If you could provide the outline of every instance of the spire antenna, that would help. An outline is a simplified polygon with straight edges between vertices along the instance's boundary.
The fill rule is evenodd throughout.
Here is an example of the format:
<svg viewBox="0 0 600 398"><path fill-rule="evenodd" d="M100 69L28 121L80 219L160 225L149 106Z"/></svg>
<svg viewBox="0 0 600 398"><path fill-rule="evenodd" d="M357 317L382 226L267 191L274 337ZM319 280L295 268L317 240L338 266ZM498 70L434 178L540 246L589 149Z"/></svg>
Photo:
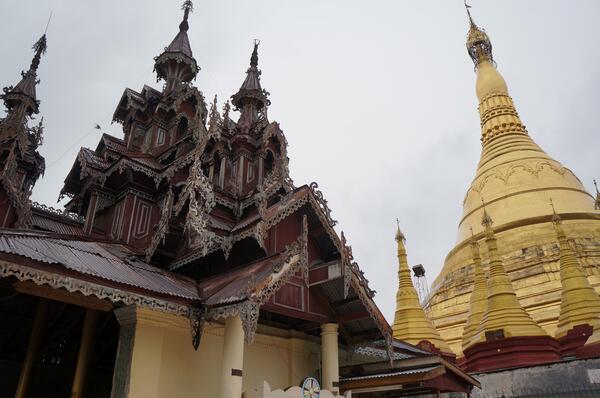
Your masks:
<svg viewBox="0 0 600 398"><path fill-rule="evenodd" d="M467 0L464 0L464 4L466 11L468 15L469 21L471 26L476 26L472 18L472 16L470 12L470 8L472 8L468 3L467 5Z"/></svg>
<svg viewBox="0 0 600 398"><path fill-rule="evenodd" d="M48 19L47 24L44 31L44 35L46 35L53 13L53 11L51 11Z"/></svg>

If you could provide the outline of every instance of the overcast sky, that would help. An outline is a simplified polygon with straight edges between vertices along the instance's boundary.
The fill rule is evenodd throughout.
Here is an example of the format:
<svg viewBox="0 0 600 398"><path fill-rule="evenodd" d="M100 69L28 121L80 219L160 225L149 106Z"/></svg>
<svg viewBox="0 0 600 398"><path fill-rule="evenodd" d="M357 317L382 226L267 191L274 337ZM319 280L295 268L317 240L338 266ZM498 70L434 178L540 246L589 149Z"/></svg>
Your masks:
<svg viewBox="0 0 600 398"><path fill-rule="evenodd" d="M270 119L279 122L289 142L290 171L297 186L317 180L353 249L355 256L377 293L376 301L388 319L393 319L396 286L395 219L399 218L407 243L410 264L424 264L430 284L442 267L445 255L454 246L463 197L474 175L480 152L480 135L473 65L463 46L468 26L462 0L361 1L345 0L237 0L197 1L190 17L189 41L201 69L196 82L208 101L217 93L221 102L235 92L244 79L254 37L262 40L259 52L263 86L271 93ZM40 66L38 91L45 127L45 142L40 152L46 157L47 172L34 189L33 200L56 206L58 194L80 146L95 148L101 133L92 126L100 123L102 131L122 138L121 125L109 123L118 101L126 86L139 91L145 83L160 88L152 71L153 59L176 35L181 18L180 1L116 0L90 1L73 0L15 1L1 0L0 5L0 87L16 83L32 57L31 46L43 32L49 13L54 12L48 33L48 51ZM491 37L498 66L507 81L518 110L532 137L551 155L573 170L592 192L592 178L600 175L598 116L600 108L600 42L600 1L503 0L499 1L471 0L473 16Z"/></svg>

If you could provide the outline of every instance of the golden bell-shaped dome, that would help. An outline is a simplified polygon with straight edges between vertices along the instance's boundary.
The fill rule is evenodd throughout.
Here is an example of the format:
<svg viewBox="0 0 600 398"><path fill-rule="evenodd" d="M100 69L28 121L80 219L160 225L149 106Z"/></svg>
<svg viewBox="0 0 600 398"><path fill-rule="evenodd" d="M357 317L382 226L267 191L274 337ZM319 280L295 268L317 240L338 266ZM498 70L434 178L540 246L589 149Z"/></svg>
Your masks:
<svg viewBox="0 0 600 398"><path fill-rule="evenodd" d="M560 272L553 225L547 210L548 200L551 196L560 208L568 235L580 244L587 264L598 264L600 256L595 248L600 244L600 200L595 200L572 171L550 156L531 138L516 109L504 79L496 68L492 54L490 37L470 19L467 49L476 66L482 149L481 156L475 175L463 202L463 213L459 222L456 245L448 254L441 272L432 285L432 291L427 306L433 322L440 334L457 354L461 355L462 333L469 314L470 296L474 279L473 260L469 247L472 240L470 230L474 230L475 238L481 243L485 236L485 228L479 223L484 212L481 199L485 199L488 210L494 214L495 230L500 250L498 254L503 260L507 272L513 282L516 295L525 310L550 335L554 335L557 327L560 307ZM600 287L600 278L591 276L591 285Z"/></svg>

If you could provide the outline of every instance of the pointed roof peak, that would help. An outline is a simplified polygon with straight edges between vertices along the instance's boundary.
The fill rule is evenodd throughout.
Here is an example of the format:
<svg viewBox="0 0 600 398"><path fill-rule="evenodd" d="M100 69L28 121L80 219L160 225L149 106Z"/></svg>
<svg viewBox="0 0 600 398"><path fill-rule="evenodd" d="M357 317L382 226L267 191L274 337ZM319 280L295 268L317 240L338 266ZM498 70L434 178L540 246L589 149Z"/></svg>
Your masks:
<svg viewBox="0 0 600 398"><path fill-rule="evenodd" d="M45 32L31 48L35 50L35 54L32 60L30 67L30 71L37 72L40 62L42 55L46 53L47 49L47 43L46 34Z"/></svg>
<svg viewBox="0 0 600 398"><path fill-rule="evenodd" d="M250 61L250 66L256 68L258 67L258 46L260 45L260 41L259 39L255 39L254 42L254 46Z"/></svg>
<svg viewBox="0 0 600 398"><path fill-rule="evenodd" d="M479 258L479 245L474 235L473 229L471 226L470 230L471 234L471 242L470 244L474 258Z"/></svg>
<svg viewBox="0 0 600 398"><path fill-rule="evenodd" d="M241 110L245 103L253 102L257 103L259 109L270 105L270 101L268 98L269 93L262 88L260 81L261 72L258 68L258 48L260 44L260 40L254 39L253 50L250 59L250 65L246 72L246 77L237 93L232 96L232 103L236 108Z"/></svg>
<svg viewBox="0 0 600 398"><path fill-rule="evenodd" d="M193 80L200 69L196 61L193 56L187 32L189 28L188 20L189 14L193 9L193 4L191 0L185 0L182 6L184 13L183 19L179 26L179 31L172 41L159 56L155 57L155 63L154 68L157 74L158 80L163 79L168 82L166 89L169 90L175 87L177 83L186 82Z"/></svg>
<svg viewBox="0 0 600 398"><path fill-rule="evenodd" d="M182 10L184 10L184 14L183 19L179 26L180 32L187 32L189 28L188 19L189 13L193 11L193 4L191 0L185 0L182 6Z"/></svg>
<svg viewBox="0 0 600 398"><path fill-rule="evenodd" d="M493 232L492 226L494 222L490 215L488 213L486 209L486 205L484 200L482 199L481 198L483 209L483 213L481 223L484 228L486 232Z"/></svg>
<svg viewBox="0 0 600 398"><path fill-rule="evenodd" d="M467 4L466 0L464 2L469 21L469 30L467 36L466 46L469 54L473 61L476 67L483 61L488 61L495 65L492 52L492 45L488 35L487 34L484 29L480 28L473 20L470 10L471 6Z"/></svg>
<svg viewBox="0 0 600 398"><path fill-rule="evenodd" d="M552 221L555 225L559 225L563 222L562 221L561 217L557 214L552 198L550 198L549 201L553 212Z"/></svg>
<svg viewBox="0 0 600 398"><path fill-rule="evenodd" d="M395 240L399 243L402 242L403 244L406 240L405 236L402 232L399 226L399 221L400 220L396 219L397 223L397 231L395 236Z"/></svg>
<svg viewBox="0 0 600 398"><path fill-rule="evenodd" d="M566 236L562 226L562 221L561 217L557 214L552 198L550 198L550 205L552 208L553 213L552 220L558 240L566 239Z"/></svg>
<svg viewBox="0 0 600 398"><path fill-rule="evenodd" d="M22 103L24 100L23 96L27 97L27 102L29 102L27 106L29 113L37 113L39 104L36 97L36 86L39 81L37 78L37 71L41 60L41 56L47 51L47 42L46 33L44 33L34 44L32 48L35 52L31 62L29 70L26 72L22 72L22 78L15 87L10 86L3 89L4 93L0 96L4 101L7 108L10 109L19 103Z"/></svg>

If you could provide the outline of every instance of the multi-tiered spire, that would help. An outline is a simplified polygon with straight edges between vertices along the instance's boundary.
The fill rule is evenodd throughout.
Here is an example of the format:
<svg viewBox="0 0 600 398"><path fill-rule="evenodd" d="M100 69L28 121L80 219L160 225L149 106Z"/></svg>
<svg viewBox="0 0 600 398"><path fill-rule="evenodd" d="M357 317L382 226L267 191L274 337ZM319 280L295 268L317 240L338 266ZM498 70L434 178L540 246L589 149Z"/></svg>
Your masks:
<svg viewBox="0 0 600 398"><path fill-rule="evenodd" d="M261 72L258 68L258 47L261 41L255 40L252 54L250 60L250 65L246 72L246 77L238 92L232 96L232 103L241 114L238 125L242 131L248 132L254 122L258 120L261 113L266 119L266 110L270 103L268 96L270 94L261 87L260 78Z"/></svg>
<svg viewBox="0 0 600 398"><path fill-rule="evenodd" d="M434 327L432 323L427 317L419 300L418 295L411 278L411 273L407 259L407 254L405 246L405 238L398 225L397 233L395 238L397 242L397 254L399 266L398 273L399 285L396 297L396 308L393 326L393 337L407 342L413 344L417 344L423 341L428 342L440 351L450 354L451 350Z"/></svg>
<svg viewBox="0 0 600 398"><path fill-rule="evenodd" d="M29 116L39 112L39 102L36 96L36 86L38 82L37 75L37 71L40 63L41 57L46 51L47 47L46 34L43 34L40 38L33 46L35 53L28 71L22 73L22 78L15 87L10 86L3 89L4 93L0 96L3 100L8 111L17 110L17 108L22 107L25 115Z"/></svg>
<svg viewBox="0 0 600 398"><path fill-rule="evenodd" d="M487 283L481 261L481 258L478 244L474 237L472 237L471 247L474 266L474 280L473 289L470 298L469 314L463 332L462 344L463 350L472 344L472 340L476 333L487 307Z"/></svg>
<svg viewBox="0 0 600 398"><path fill-rule="evenodd" d="M473 343L484 342L491 336L504 338L528 336L543 336L547 335L540 326L535 323L519 302L513 289L511 280L506 272L501 258L498 252L497 240L492 226L493 220L484 208L482 220L482 224L485 230L485 242L487 247L489 259L489 274L487 282L487 307L481 319L481 323L473 339Z"/></svg>
<svg viewBox="0 0 600 398"><path fill-rule="evenodd" d="M0 222L0 226L8 226L27 227L31 224L30 199L31 190L39 176L43 174L45 165L44 159L36 150L41 143L43 129L41 122L33 128L27 125L33 114L39 113L39 102L36 97L37 73L41 58L47 48L45 33L33 46L35 53L28 71L22 73L22 78L15 87L10 86L3 89L3 93L0 97L4 102L7 109L6 117L0 120L0 153L6 154L0 162L0 180L1 184L0 195L0 210L5 215ZM6 194L8 201L2 199Z"/></svg>
<svg viewBox="0 0 600 398"><path fill-rule="evenodd" d="M189 82L195 78L197 73L200 69L192 54L189 39L187 33L189 28L188 19L189 14L193 9L193 5L191 0L186 0L181 7L184 12L183 19L179 26L179 31L168 47L166 47L162 54L156 57L154 68L157 74L157 80L164 79L166 83L164 90L167 93L173 90L180 84Z"/></svg>
<svg viewBox="0 0 600 398"><path fill-rule="evenodd" d="M560 312L555 337L559 339L566 336L569 331L580 325L590 325L595 333L588 340L588 344L600 342L600 298L588 281L586 273L577 260L569 243L562 224L562 219L556 212L552 203L553 215L553 222L560 248L560 258L561 298Z"/></svg>

